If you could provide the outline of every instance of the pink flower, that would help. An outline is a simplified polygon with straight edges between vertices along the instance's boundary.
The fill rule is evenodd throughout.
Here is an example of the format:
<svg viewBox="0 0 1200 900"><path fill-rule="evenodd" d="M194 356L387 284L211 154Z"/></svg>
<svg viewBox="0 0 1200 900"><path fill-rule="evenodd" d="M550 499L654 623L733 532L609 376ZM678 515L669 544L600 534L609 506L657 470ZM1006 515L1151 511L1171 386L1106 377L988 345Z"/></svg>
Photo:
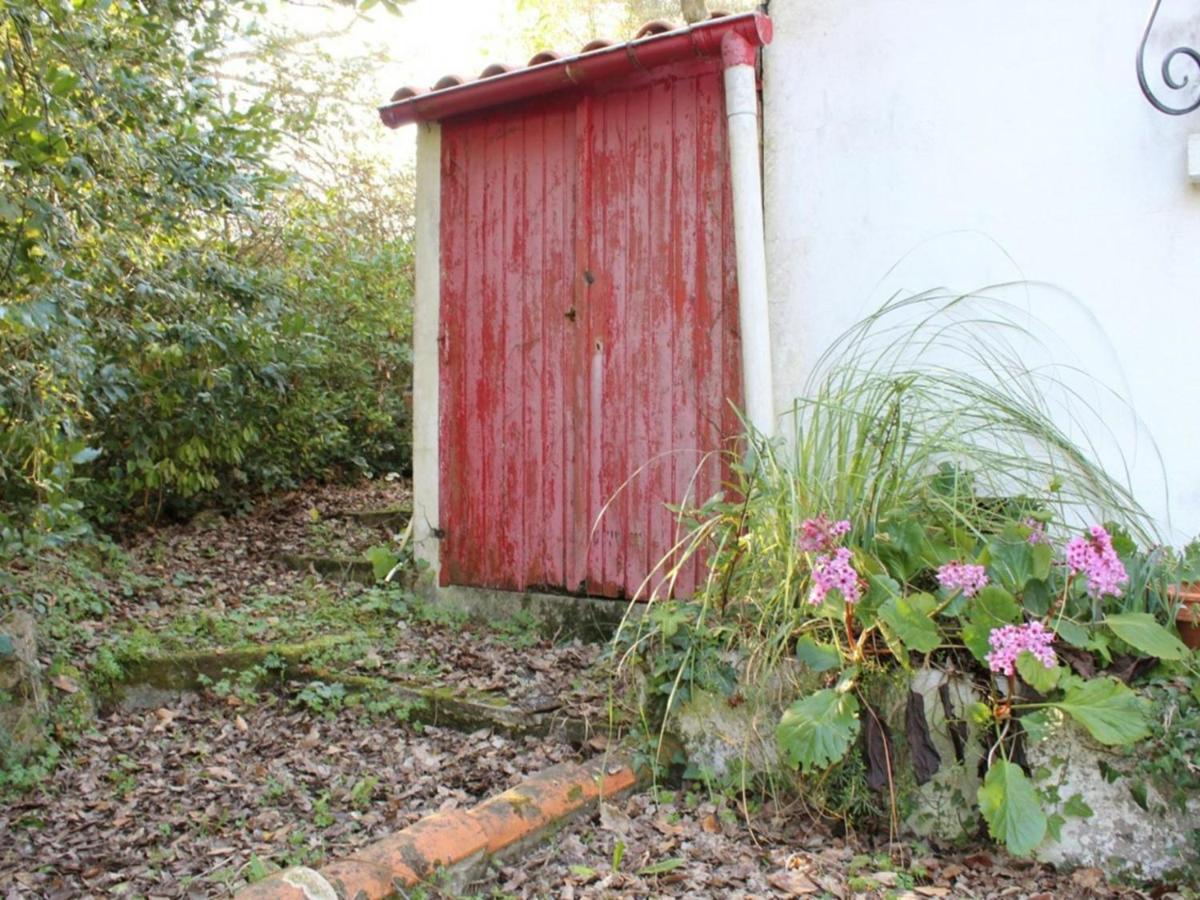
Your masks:
<svg viewBox="0 0 1200 900"><path fill-rule="evenodd" d="M991 671L1009 676L1014 675L1017 658L1022 651L1029 651L1047 668L1052 668L1056 663L1056 657L1052 647L1054 634L1043 627L1041 622L1035 621L1021 625L1008 625L992 630L989 636L989 644L993 650L985 658Z"/></svg>
<svg viewBox="0 0 1200 900"><path fill-rule="evenodd" d="M810 518L803 521L801 528L801 533L797 542L800 550L806 552L828 552L838 545L841 537L848 533L851 527L850 522L846 520L831 522L823 515L814 519Z"/></svg>
<svg viewBox="0 0 1200 900"><path fill-rule="evenodd" d="M989 580L984 566L954 562L942 565L938 570L937 575L940 586L947 590L961 589L964 596L970 598L988 584Z"/></svg>
<svg viewBox="0 0 1200 900"><path fill-rule="evenodd" d="M1128 580L1126 569L1113 548L1111 536L1101 525L1093 525L1089 531L1089 536L1072 538L1067 545L1067 563L1072 575L1083 573L1087 575L1087 591L1095 598L1106 594L1121 596L1120 585Z"/></svg>
<svg viewBox="0 0 1200 900"><path fill-rule="evenodd" d="M1034 545L1051 542L1045 531L1045 523L1033 518L1026 518L1022 523L1031 530L1027 539L1030 544Z"/></svg>
<svg viewBox="0 0 1200 900"><path fill-rule="evenodd" d="M816 559L812 573L813 584L807 601L814 606L822 604L830 590L837 589L846 603L856 603L862 594L857 572L853 568L851 551L846 548L839 548L831 555L822 555Z"/></svg>

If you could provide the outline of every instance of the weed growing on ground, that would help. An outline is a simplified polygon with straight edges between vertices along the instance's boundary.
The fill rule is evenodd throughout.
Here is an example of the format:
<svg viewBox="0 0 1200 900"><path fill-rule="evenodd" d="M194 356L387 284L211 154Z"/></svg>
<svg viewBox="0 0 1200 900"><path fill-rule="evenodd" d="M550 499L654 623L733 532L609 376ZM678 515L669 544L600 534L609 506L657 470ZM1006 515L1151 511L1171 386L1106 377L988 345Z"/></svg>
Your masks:
<svg viewBox="0 0 1200 900"><path fill-rule="evenodd" d="M497 621L494 626L501 639L512 646L522 649L532 647L539 643L542 639L537 618L527 610L520 610L510 617Z"/></svg>
<svg viewBox="0 0 1200 900"><path fill-rule="evenodd" d="M308 683L296 696L292 701L295 705L304 707L313 712L332 718L332 714L341 709L345 703L347 694L346 687L340 683L330 683L317 680Z"/></svg>

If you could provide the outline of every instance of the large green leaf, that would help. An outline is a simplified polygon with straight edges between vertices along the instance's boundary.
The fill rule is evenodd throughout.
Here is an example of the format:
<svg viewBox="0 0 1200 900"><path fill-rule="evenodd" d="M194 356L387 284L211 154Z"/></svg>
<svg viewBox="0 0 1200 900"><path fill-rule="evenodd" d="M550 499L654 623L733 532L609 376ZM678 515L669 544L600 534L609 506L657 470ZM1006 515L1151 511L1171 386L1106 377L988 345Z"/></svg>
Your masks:
<svg viewBox="0 0 1200 900"><path fill-rule="evenodd" d="M777 742L787 762L807 773L825 768L843 758L859 731L858 702L851 692L840 693L833 689L824 689L796 702L784 712L776 733Z"/></svg>
<svg viewBox="0 0 1200 900"><path fill-rule="evenodd" d="M812 636L805 634L798 640L795 653L797 659L814 672L822 672L837 667L842 661L841 654L834 645L816 641Z"/></svg>
<svg viewBox="0 0 1200 900"><path fill-rule="evenodd" d="M1060 666L1047 667L1029 651L1023 651L1017 655L1016 666L1017 672L1026 683L1035 690L1044 695L1055 688L1066 671Z"/></svg>
<svg viewBox="0 0 1200 900"><path fill-rule="evenodd" d="M1119 745L1130 744L1147 736L1149 731L1141 701L1126 685L1110 677L1086 679L1070 678L1064 697L1052 705L1065 712L1086 728L1095 739L1107 745Z"/></svg>
<svg viewBox="0 0 1200 900"><path fill-rule="evenodd" d="M900 596L902 592L899 582L885 574L868 573L866 577L867 583L867 590L855 607L855 617L864 628L875 624L878 611L882 605L892 598Z"/></svg>
<svg viewBox="0 0 1200 900"><path fill-rule="evenodd" d="M878 616L909 650L921 653L931 652L942 644L942 637L933 617L937 604L936 598L926 592L905 596L893 597L880 608Z"/></svg>
<svg viewBox="0 0 1200 900"><path fill-rule="evenodd" d="M1026 855L1038 846L1046 835L1047 819L1039 804L1036 790L1019 766L1003 759L992 763L977 794L979 806L993 838L1004 843L1008 850L1015 855Z"/></svg>
<svg viewBox="0 0 1200 900"><path fill-rule="evenodd" d="M931 559L931 550L925 529L918 519L911 517L906 517L898 521L894 520L887 522L876 536L875 551L879 558L885 565L889 573L903 582L907 582L914 574L928 565Z"/></svg>
<svg viewBox="0 0 1200 900"><path fill-rule="evenodd" d="M1014 594L1020 593L1031 580L1045 580L1049 575L1053 552L1048 544L1030 544L1028 539L1013 531L1006 530L1004 534L990 541L987 548L989 570L999 584Z"/></svg>
<svg viewBox="0 0 1200 900"><path fill-rule="evenodd" d="M1188 647L1158 623L1149 613L1125 613L1109 615L1105 619L1105 623L1115 635L1136 649L1150 656L1168 660L1180 660L1189 654Z"/></svg>
<svg viewBox="0 0 1200 900"><path fill-rule="evenodd" d="M1054 621L1053 627L1058 637L1075 647L1082 649L1088 649L1091 645L1091 633L1088 627L1069 619L1063 618Z"/></svg>
<svg viewBox="0 0 1200 900"><path fill-rule="evenodd" d="M981 590L972 601L966 613L966 621L962 630L963 641L971 652L982 663L990 650L988 639L992 629L1017 622L1021 616L1021 608L1011 593L1001 587L990 585Z"/></svg>

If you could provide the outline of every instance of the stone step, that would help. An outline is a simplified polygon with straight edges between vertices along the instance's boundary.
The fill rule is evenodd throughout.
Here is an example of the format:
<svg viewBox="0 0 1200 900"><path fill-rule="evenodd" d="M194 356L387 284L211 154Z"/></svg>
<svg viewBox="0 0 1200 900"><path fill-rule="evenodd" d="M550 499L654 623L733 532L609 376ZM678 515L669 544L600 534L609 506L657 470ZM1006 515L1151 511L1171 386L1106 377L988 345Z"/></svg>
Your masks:
<svg viewBox="0 0 1200 900"><path fill-rule="evenodd" d="M397 528L405 526L408 522L412 515L412 504L399 504L389 507L370 509L349 510L341 514L345 517L352 519L364 525L372 527L386 527Z"/></svg>
<svg viewBox="0 0 1200 900"><path fill-rule="evenodd" d="M209 683L225 678L232 679L263 665L269 658L278 662L275 669L263 671L257 681L259 687L279 687L286 682L311 681L342 685L349 694L395 697L410 705L409 720L468 732L487 727L509 735L556 735L579 745L598 735L611 736L607 722L588 721L570 714L570 710L532 711L495 694L407 679L392 678L343 672L314 662L323 652L345 643L351 635L331 635L300 644L268 644L238 648L191 651L145 657L126 662L120 682L111 686L111 696L104 698L106 705L134 709L151 709L173 704L184 693L198 692Z"/></svg>
<svg viewBox="0 0 1200 900"><path fill-rule="evenodd" d="M278 561L287 568L301 572L311 572L333 580L370 586L377 583L374 566L370 561L356 557L342 557L307 554L284 553L277 556Z"/></svg>

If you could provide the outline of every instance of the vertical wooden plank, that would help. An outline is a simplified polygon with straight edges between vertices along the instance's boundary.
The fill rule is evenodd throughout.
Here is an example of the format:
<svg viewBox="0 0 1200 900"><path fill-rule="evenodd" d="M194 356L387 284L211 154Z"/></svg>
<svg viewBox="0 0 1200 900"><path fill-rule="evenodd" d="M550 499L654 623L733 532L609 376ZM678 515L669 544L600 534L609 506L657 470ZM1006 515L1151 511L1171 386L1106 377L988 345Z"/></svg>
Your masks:
<svg viewBox="0 0 1200 900"><path fill-rule="evenodd" d="M667 501L674 505L694 501L695 477L700 459L696 424L701 401L697 389L697 370L715 364L713 359L705 359L693 340L696 317L698 216L696 133L697 107L697 86L695 77L677 80L673 90L673 121L672 186L674 267L675 275L672 296L673 329L672 360L673 381L672 385L671 478ZM689 595L694 589L696 569L695 560L690 560L681 570L676 586L679 595ZM676 513L672 515L670 538L673 546L686 538L686 531Z"/></svg>
<svg viewBox="0 0 1200 900"><path fill-rule="evenodd" d="M626 405L625 357L630 336L624 320L626 296L625 271L626 253L624 219L628 205L627 188L629 161L625 139L625 93L618 93L602 97L596 104L593 207L595 211L590 244L594 267L590 295L597 333L593 335L592 445L599 455L593 474L592 512L594 535L589 587L602 596L618 596L624 593L622 534L625 530L627 495L622 486L628 473L624 418Z"/></svg>
<svg viewBox="0 0 1200 900"><path fill-rule="evenodd" d="M569 534L567 519L570 471L566 467L567 425L564 410L567 401L568 381L574 374L567 355L568 336L574 329L572 266L574 256L572 240L574 217L571 207L574 174L573 115L559 107L548 116L546 133L545 212L546 218L543 236L543 250L548 291L544 313L546 341L545 354L546 368L543 386L546 401L543 422L546 466L544 474L544 569L547 586L565 587L568 582L566 559Z"/></svg>
<svg viewBox="0 0 1200 900"><path fill-rule="evenodd" d="M501 587L498 576L503 569L501 535L487 530L492 515L503 503L502 415L496 414L503 401L503 314L501 306L504 264L503 229L498 225L504 210L503 116L485 117L482 140L483 157L480 163L482 208L479 245L481 278L468 314L477 321L481 337L478 375L473 398L469 400L478 423L478 434L472 436L470 452L477 456L481 477L472 487L478 494L478 517L472 521L472 534L477 538L487 536L477 543L476 583L486 587Z"/></svg>
<svg viewBox="0 0 1200 900"><path fill-rule="evenodd" d="M526 161L523 157L523 116L511 115L504 117L498 139L503 160L502 204L495 219L502 232L497 281L499 288L492 314L501 322L498 357L496 442L493 447L498 485L489 513L498 553L496 586L511 590L519 587L519 573L524 563L521 521L525 514L525 497L523 485L523 373L526 365L521 293L525 275L521 269L524 243L523 188Z"/></svg>
<svg viewBox="0 0 1200 900"><path fill-rule="evenodd" d="M610 386L610 359L612 351L612 308L611 259L608 254L607 239L611 224L609 219L614 185L614 159L608 138L612 120L610 98L600 97L593 101L591 220L589 238L589 318L592 342L589 377L589 451L591 455L589 501L589 553L588 576L589 593L598 596L609 596L610 588L606 578L607 547L604 535L614 524L604 508L609 496L606 477L612 464L612 444L608 438L606 424L606 386Z"/></svg>
<svg viewBox="0 0 1200 900"><path fill-rule="evenodd" d="M623 401L626 439L625 457L626 503L624 508L625 554L623 578L627 595L635 596L649 570L650 543L645 512L649 501L648 473L643 467L649 458L650 432L653 425L650 406L652 381L643 337L648 332L651 285L659 279L658 264L653 255L650 226L651 210L649 151L650 115L649 93L643 90L630 92L626 100L627 162L629 170L626 222L626 278L625 351L630 361Z"/></svg>
<svg viewBox="0 0 1200 900"><path fill-rule="evenodd" d="M723 132L724 138L721 144L721 170L726 176L722 179L723 241L723 305L721 314L724 361L722 372L725 382L725 395L734 401L733 405L726 403L722 412L723 434L727 438L740 434L741 426L733 407L743 408L742 372L735 243L734 238L732 188L729 176L728 145L727 133Z"/></svg>
<svg viewBox="0 0 1200 900"><path fill-rule="evenodd" d="M651 205L650 232L652 259L655 271L648 295L648 323L642 339L643 351L651 378L649 405L651 417L649 456L646 462L648 501L645 512L650 543L650 565L654 566L666 559L671 545L672 517L663 507L669 495L671 475L670 438L673 418L672 399L672 349L675 339L672 301L677 275L673 250L677 237L671 200L673 169L673 84L663 81L650 86L649 139L650 186L649 191Z"/></svg>
<svg viewBox="0 0 1200 900"><path fill-rule="evenodd" d="M462 480L464 527L465 535L459 546L467 584L477 584L486 566L484 547L476 540L483 517L484 489L487 476L485 455L476 451L486 445L487 407L480 397L489 376L485 370L485 319L479 312L486 302L483 296L486 283L486 201L483 189L486 181L487 151L487 120L483 119L468 129L469 147L467 161L469 169L467 236L467 252L471 268L462 299L467 349L464 368L462 409L464 418L463 464L451 476Z"/></svg>
<svg viewBox="0 0 1200 900"><path fill-rule="evenodd" d="M566 436L567 440L567 467L571 479L570 508L568 512L567 543L568 591L587 589L590 524L588 504L589 489L588 416L588 380L591 346L589 287L584 276L590 265L588 241L592 218L591 201L591 97L583 95L576 109L574 136L573 231L574 251L571 270L575 313L569 339L570 370Z"/></svg>
<svg viewBox="0 0 1200 900"><path fill-rule="evenodd" d="M442 137L440 249L441 293L439 316L439 505L439 525L444 528L452 522L461 527L460 514L462 502L460 479L449 476L457 468L464 441L460 411L462 366L461 338L463 333L461 294L467 270L464 248L468 168L464 156L461 130L445 126ZM444 585L462 578L457 541L461 536L460 529L449 529L443 542L440 581Z"/></svg>
<svg viewBox="0 0 1200 900"><path fill-rule="evenodd" d="M724 209L724 185L728 176L721 156L725 138L722 84L718 72L699 77L697 84L697 201L700 205L700 222L697 231L697 305L693 325L694 342L708 363L698 368L697 392L699 400L697 426L699 447L708 453L722 449L723 421L728 405L726 386L722 312L724 307L723 283ZM698 486L698 499L701 503L722 487L723 460L709 456Z"/></svg>
<svg viewBox="0 0 1200 900"><path fill-rule="evenodd" d="M546 470L544 436L542 427L547 367L545 363L545 320L548 280L544 265L544 238L548 223L544 187L546 114L540 110L526 115L523 148L525 175L522 198L522 217L524 224L524 243L521 266L522 317L524 324L525 363L522 369L523 388L522 423L524 452L522 481L525 510L521 523L523 534L523 563L518 584L521 589L544 585L545 497L547 490L543 474Z"/></svg>

